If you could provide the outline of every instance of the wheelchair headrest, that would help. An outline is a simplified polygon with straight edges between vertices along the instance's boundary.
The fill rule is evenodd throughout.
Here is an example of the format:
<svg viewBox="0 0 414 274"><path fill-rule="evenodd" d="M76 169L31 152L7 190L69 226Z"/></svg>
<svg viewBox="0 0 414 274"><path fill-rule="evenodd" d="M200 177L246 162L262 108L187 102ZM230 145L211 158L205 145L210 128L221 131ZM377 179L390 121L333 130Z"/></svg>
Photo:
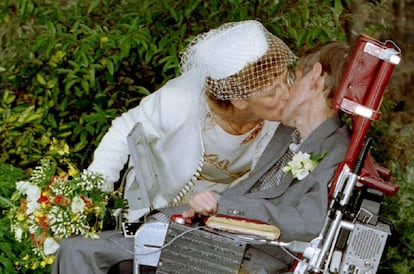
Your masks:
<svg viewBox="0 0 414 274"><path fill-rule="evenodd" d="M356 115L373 120L379 120L379 115L378 110L383 93L393 69L401 60L401 50L391 41L387 41L383 43L363 34L358 36L356 43L349 62L346 68L333 100L334 107L352 115Z"/></svg>

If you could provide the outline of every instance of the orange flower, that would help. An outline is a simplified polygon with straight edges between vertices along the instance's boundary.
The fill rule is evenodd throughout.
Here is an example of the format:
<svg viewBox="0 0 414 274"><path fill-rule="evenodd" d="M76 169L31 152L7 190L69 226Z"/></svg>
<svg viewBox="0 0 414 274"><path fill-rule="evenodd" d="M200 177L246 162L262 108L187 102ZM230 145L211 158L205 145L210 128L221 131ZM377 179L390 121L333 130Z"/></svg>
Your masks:
<svg viewBox="0 0 414 274"><path fill-rule="evenodd" d="M70 200L62 195L58 195L54 197L53 202L54 204L64 206L68 206L70 204Z"/></svg>
<svg viewBox="0 0 414 274"><path fill-rule="evenodd" d="M50 181L50 185L53 185L55 181L60 181L65 182L68 178L69 177L68 174L65 174L61 175L55 175L51 177Z"/></svg>
<svg viewBox="0 0 414 274"><path fill-rule="evenodd" d="M45 240L49 235L48 236L48 232L43 232L39 235L31 234L30 235L31 240L36 247L38 247L42 246Z"/></svg>
<svg viewBox="0 0 414 274"><path fill-rule="evenodd" d="M27 208L27 200L23 199L20 200L20 205L19 212L24 213L26 212Z"/></svg>
<svg viewBox="0 0 414 274"><path fill-rule="evenodd" d="M38 222L40 227L44 230L49 230L49 220L47 216L45 215L37 218L37 222Z"/></svg>
<svg viewBox="0 0 414 274"><path fill-rule="evenodd" d="M93 205L92 199L88 198L83 195L82 194L81 198L84 202L86 207L89 208L91 208Z"/></svg>
<svg viewBox="0 0 414 274"><path fill-rule="evenodd" d="M51 177L50 180L50 185L53 185L55 181L59 179L59 176L57 175L55 175Z"/></svg>
<svg viewBox="0 0 414 274"><path fill-rule="evenodd" d="M40 203L47 203L49 202L49 198L48 197L43 194L45 193L42 193L38 201Z"/></svg>

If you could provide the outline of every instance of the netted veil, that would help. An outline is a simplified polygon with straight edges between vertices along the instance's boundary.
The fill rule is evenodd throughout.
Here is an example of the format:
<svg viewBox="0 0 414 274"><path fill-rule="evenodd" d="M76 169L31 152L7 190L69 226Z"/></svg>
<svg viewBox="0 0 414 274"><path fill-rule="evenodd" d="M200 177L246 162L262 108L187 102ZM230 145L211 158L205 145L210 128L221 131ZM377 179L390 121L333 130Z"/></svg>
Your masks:
<svg viewBox="0 0 414 274"><path fill-rule="evenodd" d="M183 73L196 70L202 84L216 97L223 100L234 99L241 99L260 94L260 90L274 80L274 78L280 75L291 65L295 62L296 57L285 43L280 39L266 30L260 22L253 20L227 23L217 28L201 34L196 37L186 48L181 55L181 59L180 68Z"/></svg>

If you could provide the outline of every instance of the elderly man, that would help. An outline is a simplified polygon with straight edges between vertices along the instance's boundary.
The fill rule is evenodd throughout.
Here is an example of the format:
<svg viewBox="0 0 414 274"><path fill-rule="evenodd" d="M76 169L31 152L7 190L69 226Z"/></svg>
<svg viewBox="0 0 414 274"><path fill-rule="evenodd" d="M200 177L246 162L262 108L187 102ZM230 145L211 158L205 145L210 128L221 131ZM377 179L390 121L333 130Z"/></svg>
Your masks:
<svg viewBox="0 0 414 274"><path fill-rule="evenodd" d="M300 240L309 240L315 237L322 227L328 207L328 185L339 163L344 159L350 136L350 132L347 126L341 125L337 110L333 109L331 102L350 56L350 48L346 43L332 42L304 53L298 62L295 72L295 80L290 89L289 99L283 110L282 122L256 166L247 179L226 191L219 197L207 191L200 193L189 202L190 208L183 211L183 216L188 217L196 213L205 215L220 214L254 219L278 226L281 230L281 241ZM250 273L276 273L286 270L293 259L279 248L270 246L253 246L246 251L252 258L244 263L243 268ZM297 166L290 160L292 156L295 163L302 159L303 166ZM166 214L172 214L171 209L167 209Z"/></svg>

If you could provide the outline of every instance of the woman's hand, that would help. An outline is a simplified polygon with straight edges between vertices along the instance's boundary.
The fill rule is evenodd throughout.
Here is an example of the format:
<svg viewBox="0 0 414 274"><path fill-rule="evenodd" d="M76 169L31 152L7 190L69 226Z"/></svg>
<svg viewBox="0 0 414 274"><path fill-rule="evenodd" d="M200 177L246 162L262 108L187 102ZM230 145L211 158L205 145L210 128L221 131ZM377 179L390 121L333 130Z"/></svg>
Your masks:
<svg viewBox="0 0 414 274"><path fill-rule="evenodd" d="M197 213L206 216L211 215L216 213L218 209L218 203L212 192L208 191L204 191L197 194L189 201L190 209L183 212L182 215L184 218L188 218L193 216Z"/></svg>

